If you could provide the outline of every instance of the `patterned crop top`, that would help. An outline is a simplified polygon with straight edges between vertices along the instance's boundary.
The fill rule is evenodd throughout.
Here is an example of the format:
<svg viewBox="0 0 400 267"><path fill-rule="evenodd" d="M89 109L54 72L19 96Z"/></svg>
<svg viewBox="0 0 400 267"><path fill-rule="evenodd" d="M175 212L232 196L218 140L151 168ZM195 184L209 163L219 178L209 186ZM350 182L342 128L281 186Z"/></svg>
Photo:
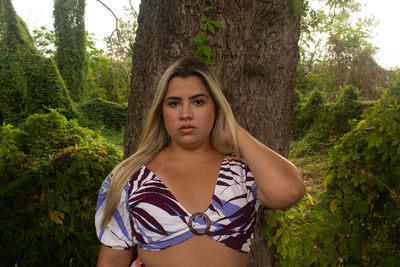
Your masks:
<svg viewBox="0 0 400 267"><path fill-rule="evenodd" d="M205 234L219 243L241 252L248 252L255 225L256 213L260 203L257 197L257 187L252 173L245 162L237 159L231 155L227 155L222 162L211 202L207 210L203 213L191 214L179 203L160 179L145 166L135 173L124 188L120 201L112 218L105 229L101 228L106 196L110 182L110 176L106 179L101 188L98 198L95 219L96 230L99 239L103 244L116 249L126 249L136 245L144 249L153 251L163 249L182 242L195 235Z"/></svg>

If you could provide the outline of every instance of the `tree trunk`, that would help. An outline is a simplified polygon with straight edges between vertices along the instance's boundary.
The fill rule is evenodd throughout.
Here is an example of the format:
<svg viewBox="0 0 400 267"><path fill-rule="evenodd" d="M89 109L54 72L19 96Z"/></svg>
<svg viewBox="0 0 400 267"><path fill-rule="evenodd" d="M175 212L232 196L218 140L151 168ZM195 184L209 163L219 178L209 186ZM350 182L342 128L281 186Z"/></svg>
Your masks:
<svg viewBox="0 0 400 267"><path fill-rule="evenodd" d="M174 61L180 57L190 55L193 48L189 40L199 32L202 14L221 23L225 26L213 35L209 44L215 55L212 59L212 66L219 77L225 90L225 94L230 102L238 122L259 140L284 156L288 155L290 136L290 125L293 107L293 90L295 86L296 68L298 59L299 17L294 15L288 1L276 0L244 0L230 1L214 0L204 1L198 0L182 1L176 0L164 1L142 0L139 15L139 25L134 49L132 78L124 140L124 153L126 157L133 153L139 140L144 117L149 107L157 83L164 70ZM250 256L249 266L273 266L272 253L267 247L257 227ZM208 6L213 6L213 9L203 14L203 9ZM263 211L258 214L258 222L262 221Z"/></svg>

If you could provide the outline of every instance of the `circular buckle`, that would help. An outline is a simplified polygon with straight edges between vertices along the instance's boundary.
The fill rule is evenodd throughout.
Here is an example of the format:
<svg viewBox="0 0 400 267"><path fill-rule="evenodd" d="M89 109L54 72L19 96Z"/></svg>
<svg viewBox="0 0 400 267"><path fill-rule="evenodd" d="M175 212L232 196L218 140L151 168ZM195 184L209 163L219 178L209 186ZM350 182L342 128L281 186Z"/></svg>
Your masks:
<svg viewBox="0 0 400 267"><path fill-rule="evenodd" d="M208 233L211 225L211 222L209 218L206 214L198 212L199 213L195 213L190 217L188 225L191 232L196 235L203 235ZM208 223L207 224L207 225L203 232L200 232L193 227L193 221L197 218L201 218Z"/></svg>

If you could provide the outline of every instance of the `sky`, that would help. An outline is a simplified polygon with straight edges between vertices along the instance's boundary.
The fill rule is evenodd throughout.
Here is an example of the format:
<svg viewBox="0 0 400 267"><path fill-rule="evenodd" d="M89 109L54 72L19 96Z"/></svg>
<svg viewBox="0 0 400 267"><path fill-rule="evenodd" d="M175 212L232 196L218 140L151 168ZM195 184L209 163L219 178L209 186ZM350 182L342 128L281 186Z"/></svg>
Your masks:
<svg viewBox="0 0 400 267"><path fill-rule="evenodd" d="M398 33L398 26L400 26L400 17L399 13L400 7L400 0L358 0L364 5L362 9L362 16L374 16L379 23L375 29L372 43L379 48L378 52L375 58L379 65L387 69L391 68L400 67L400 36ZM31 31L42 26L52 29L53 25L52 8L53 10L53 0L12 0L15 9L17 13L26 23ZM95 0L86 0L86 13L85 22L87 31L95 34L95 38L98 40L97 47L105 49L105 44L101 40L112 33L115 27L115 20L111 13ZM101 0L105 3L114 11L118 17L124 16L123 6L128 6L128 0ZM132 4L138 13L139 9L140 0L132 0Z"/></svg>

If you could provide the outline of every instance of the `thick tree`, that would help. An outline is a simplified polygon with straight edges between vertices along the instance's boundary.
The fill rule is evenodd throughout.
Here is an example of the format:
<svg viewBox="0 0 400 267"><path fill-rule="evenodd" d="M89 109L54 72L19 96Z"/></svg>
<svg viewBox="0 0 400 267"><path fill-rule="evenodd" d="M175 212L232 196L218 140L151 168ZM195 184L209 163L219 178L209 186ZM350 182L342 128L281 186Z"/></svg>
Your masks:
<svg viewBox="0 0 400 267"><path fill-rule="evenodd" d="M84 95L87 70L86 45L86 35L84 19L85 9L85 0L55 0L53 14L54 18L55 42L57 49L55 59L59 70L64 80L73 100L77 101L81 100Z"/></svg>
<svg viewBox="0 0 400 267"><path fill-rule="evenodd" d="M227 1L218 0L202 1L182 1L174 0L168 1L142 0L138 19L139 25L134 49L132 78L124 140L124 153L126 157L133 153L140 138L140 132L144 117L149 107L157 83L163 71L174 61L180 57L190 55L192 50L199 47L193 47L190 41L200 30L203 17L220 22L224 27L210 29L211 40L206 44L215 54L211 59L213 68L219 76L228 99L240 124L261 141L284 156L288 156L290 133L290 124L293 106L293 90L295 86L296 68L298 60L298 45L300 17L295 15L289 1L275 0L249 0ZM272 257L258 229L255 234L249 266L272 266ZM259 212L258 221L262 220L262 212ZM206 6L213 6L211 10L205 11Z"/></svg>

